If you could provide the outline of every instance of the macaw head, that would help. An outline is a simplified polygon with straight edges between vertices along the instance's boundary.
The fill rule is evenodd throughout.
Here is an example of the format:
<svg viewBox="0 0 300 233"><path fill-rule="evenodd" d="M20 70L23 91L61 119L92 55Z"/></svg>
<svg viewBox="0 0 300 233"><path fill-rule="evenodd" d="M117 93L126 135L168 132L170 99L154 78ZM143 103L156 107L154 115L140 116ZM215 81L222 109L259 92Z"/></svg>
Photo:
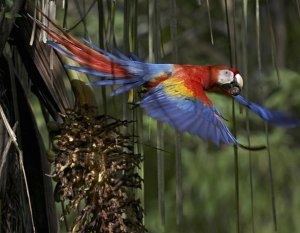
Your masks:
<svg viewBox="0 0 300 233"><path fill-rule="evenodd" d="M243 80L241 76L237 70L227 67L220 67L220 69L218 69L217 76L217 85L224 91L228 94L231 95L235 96L240 94L241 91L243 86Z"/></svg>

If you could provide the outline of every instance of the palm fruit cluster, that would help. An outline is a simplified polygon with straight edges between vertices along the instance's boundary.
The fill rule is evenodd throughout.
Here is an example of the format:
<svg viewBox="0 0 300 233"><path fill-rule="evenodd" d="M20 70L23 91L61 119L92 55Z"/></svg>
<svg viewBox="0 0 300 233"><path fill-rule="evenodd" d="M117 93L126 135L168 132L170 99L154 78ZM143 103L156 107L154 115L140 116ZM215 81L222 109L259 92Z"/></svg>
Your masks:
<svg viewBox="0 0 300 233"><path fill-rule="evenodd" d="M63 117L63 123L55 130L55 135L52 139L53 150L55 153L53 178L57 183L55 189L55 197L56 201L64 201L66 204L66 212L76 214L71 228L71 232L107 232L111 233L126 232L144 232L146 231L143 225L143 210L140 204L140 200L135 197L135 188L141 188L142 180L136 171L143 158L138 154L133 153L132 137L120 134L120 128L127 126L128 122L115 119L105 115L96 117L90 117L74 111L68 111Z"/></svg>

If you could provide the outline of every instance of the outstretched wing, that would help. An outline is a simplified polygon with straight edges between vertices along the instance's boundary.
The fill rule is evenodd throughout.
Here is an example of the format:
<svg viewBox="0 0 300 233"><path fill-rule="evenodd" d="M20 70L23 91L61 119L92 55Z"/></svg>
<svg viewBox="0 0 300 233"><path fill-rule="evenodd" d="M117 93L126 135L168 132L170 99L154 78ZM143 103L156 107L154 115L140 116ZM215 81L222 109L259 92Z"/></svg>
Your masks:
<svg viewBox="0 0 300 233"><path fill-rule="evenodd" d="M237 144L237 141L222 120L221 113L213 106L211 101L207 97L200 84L197 87L197 91L190 90L188 81L181 78L172 77L162 82L145 94L140 104L151 117L169 124L175 128L183 132L187 132L199 136L205 140L209 140L217 145L224 144Z"/></svg>
<svg viewBox="0 0 300 233"><path fill-rule="evenodd" d="M292 127L296 127L300 125L300 120L293 117L285 113L273 110L270 110L251 102L246 99L242 96L240 95L236 95L238 96L233 96L235 100L236 100L241 104L247 107L258 115L263 119L271 124L284 127L288 127L288 128Z"/></svg>

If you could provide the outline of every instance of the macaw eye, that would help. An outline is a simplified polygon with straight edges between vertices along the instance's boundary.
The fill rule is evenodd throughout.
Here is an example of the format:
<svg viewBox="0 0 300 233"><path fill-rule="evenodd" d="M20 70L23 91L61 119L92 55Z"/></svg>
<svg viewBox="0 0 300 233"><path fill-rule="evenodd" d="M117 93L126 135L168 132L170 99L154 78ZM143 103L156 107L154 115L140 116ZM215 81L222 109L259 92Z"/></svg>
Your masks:
<svg viewBox="0 0 300 233"><path fill-rule="evenodd" d="M227 70L226 71L225 69L224 74L226 77L230 77L232 73L231 71Z"/></svg>

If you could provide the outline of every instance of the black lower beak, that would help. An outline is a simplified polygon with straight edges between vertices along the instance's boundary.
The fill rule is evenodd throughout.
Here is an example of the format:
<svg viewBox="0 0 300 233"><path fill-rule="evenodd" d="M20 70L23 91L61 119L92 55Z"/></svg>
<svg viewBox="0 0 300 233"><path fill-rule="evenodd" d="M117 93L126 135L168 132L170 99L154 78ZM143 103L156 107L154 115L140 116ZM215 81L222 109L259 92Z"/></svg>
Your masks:
<svg viewBox="0 0 300 233"><path fill-rule="evenodd" d="M221 85L221 86L226 92L230 93L230 94L235 96L240 94L241 90L241 89L237 82L233 81L233 82Z"/></svg>

